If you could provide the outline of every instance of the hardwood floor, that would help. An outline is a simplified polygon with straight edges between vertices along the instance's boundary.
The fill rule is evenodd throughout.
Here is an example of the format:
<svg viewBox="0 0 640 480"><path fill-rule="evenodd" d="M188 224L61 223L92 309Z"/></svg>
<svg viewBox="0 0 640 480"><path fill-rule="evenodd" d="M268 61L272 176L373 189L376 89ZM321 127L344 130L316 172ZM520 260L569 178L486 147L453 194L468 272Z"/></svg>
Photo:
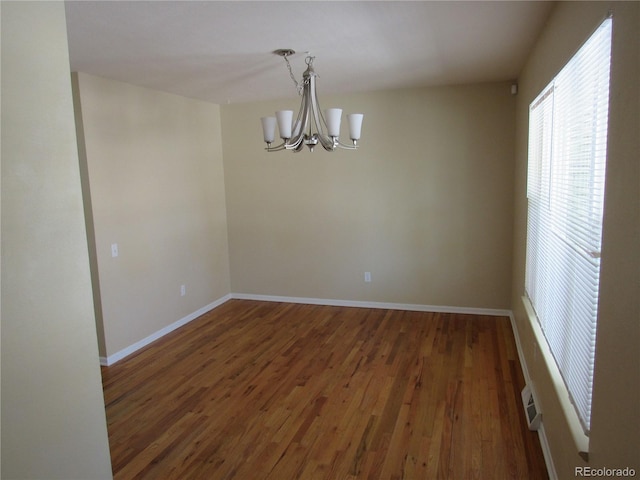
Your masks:
<svg viewBox="0 0 640 480"><path fill-rule="evenodd" d="M328 479L548 479L537 434L526 428L520 396L524 383L509 320L498 317L353 308L232 300L147 347L143 351L102 371L114 479Z"/></svg>

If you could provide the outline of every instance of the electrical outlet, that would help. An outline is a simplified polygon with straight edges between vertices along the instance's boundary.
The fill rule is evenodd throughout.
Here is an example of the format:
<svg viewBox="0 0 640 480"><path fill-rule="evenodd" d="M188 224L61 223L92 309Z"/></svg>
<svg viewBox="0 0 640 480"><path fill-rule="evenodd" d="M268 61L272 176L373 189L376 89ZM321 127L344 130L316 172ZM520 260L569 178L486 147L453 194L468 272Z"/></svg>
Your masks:
<svg viewBox="0 0 640 480"><path fill-rule="evenodd" d="M113 243L112 245L111 243L111 253L113 258L118 257L118 245L117 243Z"/></svg>
<svg viewBox="0 0 640 480"><path fill-rule="evenodd" d="M364 281L368 283L370 283L372 281L371 278L371 272L364 272Z"/></svg>
<svg viewBox="0 0 640 480"><path fill-rule="evenodd" d="M181 285L180 291L181 295L181 296L185 296L186 294L186 287L185 285Z"/></svg>

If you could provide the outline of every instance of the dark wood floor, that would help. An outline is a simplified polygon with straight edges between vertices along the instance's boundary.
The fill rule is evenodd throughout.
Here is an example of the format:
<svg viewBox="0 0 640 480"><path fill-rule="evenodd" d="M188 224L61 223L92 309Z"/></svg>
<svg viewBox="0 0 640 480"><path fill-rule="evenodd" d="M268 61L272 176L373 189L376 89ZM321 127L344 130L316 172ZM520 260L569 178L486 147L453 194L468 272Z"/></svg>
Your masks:
<svg viewBox="0 0 640 480"><path fill-rule="evenodd" d="M537 435L526 428L520 396L524 383L509 320L505 317L415 312L232 300L113 366L102 369L114 479L328 479L548 479Z"/></svg>

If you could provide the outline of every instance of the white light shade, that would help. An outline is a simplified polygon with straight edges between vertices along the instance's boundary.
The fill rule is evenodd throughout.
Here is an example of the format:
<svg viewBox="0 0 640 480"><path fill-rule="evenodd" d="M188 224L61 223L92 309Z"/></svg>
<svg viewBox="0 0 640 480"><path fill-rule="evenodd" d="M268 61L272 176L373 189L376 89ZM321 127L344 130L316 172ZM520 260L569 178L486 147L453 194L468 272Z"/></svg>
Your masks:
<svg viewBox="0 0 640 480"><path fill-rule="evenodd" d="M327 126L328 135L332 137L338 137L340 132L340 128L342 109L336 108L330 108L325 110L325 118Z"/></svg>
<svg viewBox="0 0 640 480"><path fill-rule="evenodd" d="M355 114L351 114L347 115L347 117L349 124L350 138L353 140L360 140L362 122L363 120L363 114L357 113Z"/></svg>
<svg viewBox="0 0 640 480"><path fill-rule="evenodd" d="M277 111L276 114L279 131L281 139L287 139L291 138L292 123L293 115L293 111L289 110L284 110L282 111Z"/></svg>
<svg viewBox="0 0 640 480"><path fill-rule="evenodd" d="M263 132L264 138L265 143L272 143L275 137L276 121L275 117L261 117Z"/></svg>

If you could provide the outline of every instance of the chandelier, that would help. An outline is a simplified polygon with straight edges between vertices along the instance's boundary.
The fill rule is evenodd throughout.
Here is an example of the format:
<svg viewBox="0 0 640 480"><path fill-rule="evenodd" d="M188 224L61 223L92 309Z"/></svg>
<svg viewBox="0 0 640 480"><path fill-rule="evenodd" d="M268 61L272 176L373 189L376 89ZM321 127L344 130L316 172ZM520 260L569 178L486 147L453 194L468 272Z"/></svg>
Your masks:
<svg viewBox="0 0 640 480"><path fill-rule="evenodd" d="M340 142L339 138L342 110L338 108L329 108L323 112L320 108L316 91L316 79L318 75L314 72L313 63L315 57L308 55L305 60L307 66L301 84L295 79L288 58L294 51L289 49L275 50L273 53L283 57L287 65L290 75L298 90L298 94L302 96L301 105L295 122L293 122L293 111L289 110L277 111L275 117L261 117L265 143L267 151L293 150L295 152L301 151L305 145L313 152L315 146L319 143L326 151L332 151L337 148L348 149L356 149L360 137L363 114L359 113L347 115L352 145L346 145ZM271 146L275 138L276 123L282 143L276 146Z"/></svg>

